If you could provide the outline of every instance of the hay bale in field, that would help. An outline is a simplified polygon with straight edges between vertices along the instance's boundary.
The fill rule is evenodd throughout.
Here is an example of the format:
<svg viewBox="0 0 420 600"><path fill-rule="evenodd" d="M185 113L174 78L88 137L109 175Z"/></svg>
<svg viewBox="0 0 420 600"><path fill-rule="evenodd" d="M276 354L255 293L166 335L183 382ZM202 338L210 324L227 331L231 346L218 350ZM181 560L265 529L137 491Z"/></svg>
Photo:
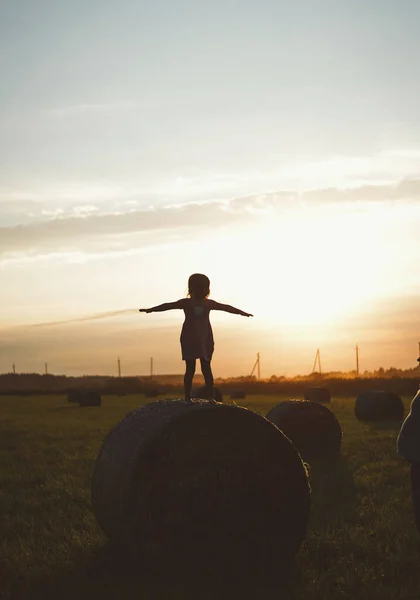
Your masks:
<svg viewBox="0 0 420 600"><path fill-rule="evenodd" d="M266 419L248 409L204 401L165 400L147 404L129 413L109 434L105 440L95 465L92 481L92 503L96 518L111 542L135 555L137 564L153 573L175 574L188 580L195 576L203 578L202 583L227 579L235 583L238 578L259 577L277 572L294 558L306 534L310 505L310 494L306 470L296 450L287 438Z"/></svg>
<svg viewBox="0 0 420 600"><path fill-rule="evenodd" d="M193 398L204 399L209 399L209 389L205 386L204 386L197 389L193 390L192 395ZM218 388L214 387L213 390L213 399L220 403L223 403L223 398L222 394Z"/></svg>
<svg viewBox="0 0 420 600"><path fill-rule="evenodd" d="M101 395L97 392L92 390L82 391L78 402L80 407L94 407L101 406L102 400Z"/></svg>
<svg viewBox="0 0 420 600"><path fill-rule="evenodd" d="M69 392L67 396L67 401L71 403L78 403L82 393L80 390L73 390Z"/></svg>
<svg viewBox="0 0 420 600"><path fill-rule="evenodd" d="M278 404L267 413L266 418L275 424L292 442L302 456L306 459L317 457L337 456L340 451L342 436L341 426L333 413L323 405L312 401L302 400L291 400Z"/></svg>
<svg viewBox="0 0 420 600"><path fill-rule="evenodd" d="M158 397L159 395L159 390L155 388L151 388L153 389L146 389L144 393L145 397L152 398Z"/></svg>
<svg viewBox="0 0 420 600"><path fill-rule="evenodd" d="M243 390L236 390L232 392L230 396L231 399L245 399L246 397L246 392Z"/></svg>
<svg viewBox="0 0 420 600"><path fill-rule="evenodd" d="M311 388L307 388L304 393L304 399L310 401L321 403L331 403L331 394L329 389L325 387L313 387Z"/></svg>
<svg viewBox="0 0 420 600"><path fill-rule="evenodd" d="M411 463L416 463L420 462L420 438L419 434L420 428L420 389L412 400L409 413L402 425L397 440L397 450L399 454Z"/></svg>
<svg viewBox="0 0 420 600"><path fill-rule="evenodd" d="M382 390L368 390L360 394L357 399L355 405L355 415L358 420L365 421L372 421L389 420L402 421L404 414L404 406L400 396L394 393Z"/></svg>

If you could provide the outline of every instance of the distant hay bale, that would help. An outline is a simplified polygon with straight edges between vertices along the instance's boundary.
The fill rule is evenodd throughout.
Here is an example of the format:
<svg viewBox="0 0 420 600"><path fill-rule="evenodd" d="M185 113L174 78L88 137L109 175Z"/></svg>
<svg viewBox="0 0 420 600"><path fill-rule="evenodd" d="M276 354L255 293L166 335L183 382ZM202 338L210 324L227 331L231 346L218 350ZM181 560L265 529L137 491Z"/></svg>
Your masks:
<svg viewBox="0 0 420 600"><path fill-rule="evenodd" d="M101 406L102 400L101 396L98 392L91 390L88 390L81 392L78 402L80 407L96 407Z"/></svg>
<svg viewBox="0 0 420 600"><path fill-rule="evenodd" d="M302 400L291 400L278 404L267 413L266 418L275 424L292 442L304 459L319 457L337 456L340 451L342 436L341 426L333 413L323 405L312 401Z"/></svg>
<svg viewBox="0 0 420 600"><path fill-rule="evenodd" d="M81 391L79 390L73 390L69 392L67 396L67 401L71 403L78 403L81 396Z"/></svg>
<svg viewBox="0 0 420 600"><path fill-rule="evenodd" d="M79 404L79 406L85 407L92 406L100 406L102 401L100 394L92 390L72 390L67 397L68 402Z"/></svg>
<svg viewBox="0 0 420 600"><path fill-rule="evenodd" d="M358 420L363 421L370 421L389 420L402 421L404 414L404 406L400 396L392 392L381 390L368 390L360 394L357 399L355 405L355 415Z"/></svg>
<svg viewBox="0 0 420 600"><path fill-rule="evenodd" d="M305 400L317 402L322 403L331 403L331 394L329 389L325 387L313 387L305 389L304 396Z"/></svg>
<svg viewBox="0 0 420 600"><path fill-rule="evenodd" d="M236 406L211 403L204 401L163 400L145 405L131 412L111 430L104 442L94 468L91 491L93 510L100 525L112 543L134 555L137 563L152 572L164 574L175 573L186 579L196 576L203 577L203 584L218 578L235 581L251 576L261 577L279 570L294 558L306 534L310 505L310 493L306 470L296 450L285 436L268 421L256 413Z"/></svg>
<svg viewBox="0 0 420 600"><path fill-rule="evenodd" d="M209 393L209 389L205 386L204 386L194 390L193 389L192 396L194 398L208 399ZM223 402L223 398L222 394L218 388L214 387L213 390L213 397L217 402L222 403Z"/></svg>
<svg viewBox="0 0 420 600"><path fill-rule="evenodd" d="M232 392L230 396L231 399L245 399L246 397L246 392L243 390L236 390Z"/></svg>

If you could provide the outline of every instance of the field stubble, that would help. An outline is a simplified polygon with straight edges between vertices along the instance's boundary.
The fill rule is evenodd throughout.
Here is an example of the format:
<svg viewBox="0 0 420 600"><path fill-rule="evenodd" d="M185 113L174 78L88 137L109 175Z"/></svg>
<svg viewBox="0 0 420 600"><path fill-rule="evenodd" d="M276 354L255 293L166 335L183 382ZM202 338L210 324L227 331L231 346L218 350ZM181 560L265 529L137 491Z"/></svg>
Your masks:
<svg viewBox="0 0 420 600"><path fill-rule="evenodd" d="M214 594L205 587L192 592L164 582L164 572L160 584L138 575L139 564L133 569L113 554L91 511L90 498L90 482L93 466L105 435L128 411L148 401L142 396L104 397L102 408L81 408L67 403L65 396L0 397L0 600L47 598L93 598L126 600L134 598L149 600L200 598L211 600L222 597L220 593ZM261 589L244 592L225 590L226 596L233 599L242 597L311 600L349 599L366 600L418 600L420 596L420 578L418 574L420 539L414 525L411 502L408 465L396 455L395 446L398 426L389 423L369 424L359 423L354 416L354 398L333 398L332 408L343 429L342 456L336 461L315 461L308 465L312 490L312 508L308 534L296 560L294 572L286 585L273 590ZM249 396L238 403L264 415L283 398L276 396ZM404 402L407 410L410 399L405 397Z"/></svg>

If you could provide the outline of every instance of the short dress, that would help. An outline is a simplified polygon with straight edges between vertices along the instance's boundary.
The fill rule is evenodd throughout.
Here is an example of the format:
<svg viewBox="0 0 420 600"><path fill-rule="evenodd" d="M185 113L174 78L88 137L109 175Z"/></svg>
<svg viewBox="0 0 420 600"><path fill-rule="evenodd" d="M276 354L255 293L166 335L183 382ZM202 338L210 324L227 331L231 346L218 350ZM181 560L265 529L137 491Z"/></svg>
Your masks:
<svg viewBox="0 0 420 600"><path fill-rule="evenodd" d="M186 361L188 360L203 359L207 361L211 361L214 349L214 344L213 333L209 318L210 311L212 307L213 302L207 299L200 301L196 301L189 298L185 298L179 301L180 307L184 310L185 318L182 329L180 338L182 354L182 359Z"/></svg>

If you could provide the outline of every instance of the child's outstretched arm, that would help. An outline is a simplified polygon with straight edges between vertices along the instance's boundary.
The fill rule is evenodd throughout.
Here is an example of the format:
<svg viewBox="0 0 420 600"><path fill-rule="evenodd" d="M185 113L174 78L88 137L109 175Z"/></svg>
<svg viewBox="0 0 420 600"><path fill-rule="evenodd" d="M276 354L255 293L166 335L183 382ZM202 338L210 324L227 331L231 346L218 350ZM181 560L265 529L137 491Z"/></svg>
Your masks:
<svg viewBox="0 0 420 600"><path fill-rule="evenodd" d="M237 308L227 304L222 304L217 302L213 300L212 303L212 309L215 310L219 310L248 317L253 317L253 315L245 312L240 309Z"/></svg>
<svg viewBox="0 0 420 600"><path fill-rule="evenodd" d="M174 309L179 309L183 308L182 304L182 300L179 300L175 302L165 303L150 308L144 309L139 309L139 312L151 313L152 312L162 312Z"/></svg>

